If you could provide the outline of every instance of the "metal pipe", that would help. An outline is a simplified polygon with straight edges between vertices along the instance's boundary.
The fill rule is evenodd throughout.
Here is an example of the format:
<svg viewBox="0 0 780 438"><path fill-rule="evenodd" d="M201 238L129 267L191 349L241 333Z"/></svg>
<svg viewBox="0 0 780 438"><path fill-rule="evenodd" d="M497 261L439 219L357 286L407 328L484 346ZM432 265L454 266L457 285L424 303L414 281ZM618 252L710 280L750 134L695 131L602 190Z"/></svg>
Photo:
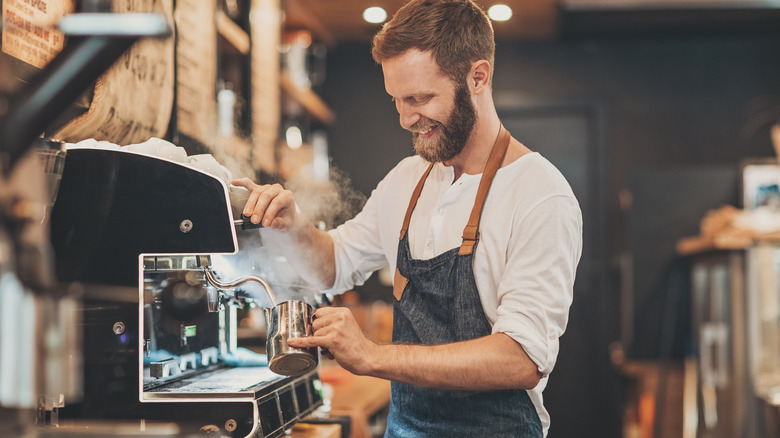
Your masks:
<svg viewBox="0 0 780 438"><path fill-rule="evenodd" d="M252 275L241 277L229 282L222 282L217 279L210 267L205 267L204 269L207 281L214 286L221 289L231 289L248 282L252 281L260 284L264 289L273 306L277 306L277 299L275 294L269 283L261 277L254 275Z"/></svg>
<svg viewBox="0 0 780 438"><path fill-rule="evenodd" d="M170 35L171 31L164 18L153 14L75 14L63 18L63 31L74 34L63 49L29 84L12 97L8 108L0 117L0 151L6 155L3 164L7 172L54 119L59 115L127 50L141 37L164 37ZM139 21L149 23L147 27L137 29ZM104 34L94 34L95 28ZM83 37L91 30L93 34ZM75 33L78 29L85 33Z"/></svg>

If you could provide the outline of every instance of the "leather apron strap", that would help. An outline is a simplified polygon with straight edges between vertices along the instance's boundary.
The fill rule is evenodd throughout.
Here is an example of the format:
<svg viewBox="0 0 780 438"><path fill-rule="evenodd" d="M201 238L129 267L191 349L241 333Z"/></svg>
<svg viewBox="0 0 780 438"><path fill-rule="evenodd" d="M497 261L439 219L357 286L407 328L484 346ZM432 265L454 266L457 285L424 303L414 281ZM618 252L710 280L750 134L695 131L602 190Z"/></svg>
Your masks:
<svg viewBox="0 0 780 438"><path fill-rule="evenodd" d="M406 212L401 231L400 232L399 241L403 239L408 229L410 223L410 219L426 180L435 163L431 163L427 169L422 176L413 192L409 205Z"/></svg>
<svg viewBox="0 0 780 438"><path fill-rule="evenodd" d="M479 224L484 203L493 179L505 156L510 142L511 136L507 130L501 124L501 129L492 149L481 178L475 202L468 222L463 232L463 241L459 251L459 255L471 254L475 247L479 238Z"/></svg>
<svg viewBox="0 0 780 438"><path fill-rule="evenodd" d="M468 254L472 252L479 237L478 231L482 208L493 179L505 156L511 137L510 133L501 125L499 133L495 142L492 148L481 179L474 205L468 222L463 232L463 241L459 254ZM420 179L413 193L409 203L400 233L399 240L403 239L408 230L411 216L420 195L425 182L435 163L431 163Z"/></svg>
<svg viewBox="0 0 780 438"><path fill-rule="evenodd" d="M499 133L491 151L480 181L476 199L468 222L463 232L463 241L459 251L459 255L472 254L479 237L479 223L484 202L493 179L505 156L511 137L510 133L501 125ZM403 240L408 230L412 214L427 178L434 165L432 162L420 179L413 193L408 206L400 233L399 241ZM408 280L397 267L394 273L393 294L397 300L400 300Z"/></svg>

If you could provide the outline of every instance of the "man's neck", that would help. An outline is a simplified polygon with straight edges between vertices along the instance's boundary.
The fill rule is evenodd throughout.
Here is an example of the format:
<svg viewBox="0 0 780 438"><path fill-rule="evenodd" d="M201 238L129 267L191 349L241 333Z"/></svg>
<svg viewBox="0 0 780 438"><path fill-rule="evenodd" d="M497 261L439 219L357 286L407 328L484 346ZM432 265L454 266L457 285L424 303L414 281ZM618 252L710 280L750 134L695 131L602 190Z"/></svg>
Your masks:
<svg viewBox="0 0 780 438"><path fill-rule="evenodd" d="M458 180L463 173L472 174L477 174L482 173L486 164L491 151L498 135L501 124L499 119L496 116L495 119L485 123L478 123L475 127L463 150L457 156L450 160L443 162L444 165L453 167L454 171L454 178L453 182Z"/></svg>

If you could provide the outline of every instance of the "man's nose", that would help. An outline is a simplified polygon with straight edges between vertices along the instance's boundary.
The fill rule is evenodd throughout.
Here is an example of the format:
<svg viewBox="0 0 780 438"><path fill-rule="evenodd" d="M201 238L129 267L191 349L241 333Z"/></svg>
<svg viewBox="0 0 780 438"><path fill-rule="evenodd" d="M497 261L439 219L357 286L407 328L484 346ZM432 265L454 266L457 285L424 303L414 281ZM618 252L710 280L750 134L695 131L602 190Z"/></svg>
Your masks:
<svg viewBox="0 0 780 438"><path fill-rule="evenodd" d="M420 120L420 116L418 112L408 104L400 103L396 106L399 113L399 120L400 124L404 129L409 130L416 122Z"/></svg>

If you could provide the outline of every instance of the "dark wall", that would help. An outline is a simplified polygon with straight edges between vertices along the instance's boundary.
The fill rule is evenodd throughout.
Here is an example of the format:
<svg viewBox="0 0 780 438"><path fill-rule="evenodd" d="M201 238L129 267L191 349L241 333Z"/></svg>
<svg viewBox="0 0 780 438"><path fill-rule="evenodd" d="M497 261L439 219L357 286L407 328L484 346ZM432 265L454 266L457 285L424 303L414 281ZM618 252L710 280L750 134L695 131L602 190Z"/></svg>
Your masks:
<svg viewBox="0 0 780 438"><path fill-rule="evenodd" d="M563 98L596 99L606 103L609 113L608 147L609 153L608 198L616 204L619 189L627 188L632 169L659 166L734 164L742 158L774 155L768 133L769 125L780 118L780 38L744 37L595 40L549 43L497 43L494 95L500 110L502 104ZM398 160L412 153L410 135L400 128L396 111L384 89L381 68L372 62L369 44L339 45L328 56L328 73L322 94L338 115L338 121L329 131L330 146L334 164L350 173L356 187L367 194ZM523 133L512 133L521 140Z"/></svg>
<svg viewBox="0 0 780 438"><path fill-rule="evenodd" d="M596 324L599 330L587 331L588 343L582 346L581 333L567 333L562 340L559 362L544 397L553 417L550 437L584 436L617 437L620 433L620 379L609 369L608 344L622 339L631 343L624 348L642 358L662 357L660 327L636 325L621 329L621 322L635 315L620 313L621 295L618 262L624 254L643 256L641 265L633 264L635 282L628 292L633 302L662 313L667 293L657 295L653 285L665 284L666 263L674 257L675 240L698 232L698 222L706 209L718 207L723 200L737 201L726 184L718 183L720 198L688 204L686 197L696 196L697 190L687 187L679 192L664 184L674 202L641 202L637 205L670 208L668 223L663 222L666 212L652 211L660 220L630 223L630 217L643 217L646 212L631 210L631 185L640 184L639 197L652 192L653 179L669 170L674 175L687 174L686 169L698 170L678 180L700 185L705 191L711 175L727 175L743 158L774 156L769 136L769 126L780 119L780 37L716 36L703 37L609 39L530 43L497 43L494 95L499 113L508 109L570 102L598 109L602 123L598 141L601 154L590 168L595 174L589 189L597 194L596 211L588 212L584 220L600 222L593 233L604 251L593 254L585 272L577 275L596 278L573 304L569 329L579 331ZM397 113L383 87L381 68L372 62L369 45L341 45L330 52L323 95L339 117L328 133L333 164L351 176L355 187L367 194L400 159L412 153L410 135L399 127ZM368 297L389 297L390 290L373 283L362 290ZM653 247L639 248L643 240L629 238L635 234L650 239L657 235ZM661 321L665 314L643 315L642 321ZM512 132L522 142L524 132ZM567 387L555 387L556 379ZM701 180L689 175L704 175Z"/></svg>
<svg viewBox="0 0 780 438"><path fill-rule="evenodd" d="M698 38L614 41L588 41L557 44L499 45L495 78L495 94L498 101L507 98L570 96L602 99L609 108L609 179L608 198L616 204L619 190L627 188L629 176L634 169L649 167L734 164L743 157L774 155L768 135L769 122L780 120L780 60L777 55L780 39L734 38ZM618 234L613 241L618 245L622 240ZM617 215L613 204L611 214Z"/></svg>

